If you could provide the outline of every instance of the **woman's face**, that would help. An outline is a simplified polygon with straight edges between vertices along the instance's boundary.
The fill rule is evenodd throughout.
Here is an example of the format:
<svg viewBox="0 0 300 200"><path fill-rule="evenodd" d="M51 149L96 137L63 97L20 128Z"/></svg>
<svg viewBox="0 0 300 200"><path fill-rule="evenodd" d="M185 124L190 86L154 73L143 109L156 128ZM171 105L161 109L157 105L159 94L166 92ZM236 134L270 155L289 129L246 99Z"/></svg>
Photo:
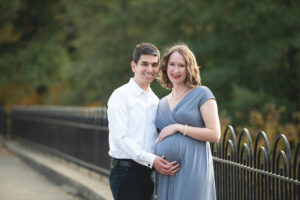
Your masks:
<svg viewBox="0 0 300 200"><path fill-rule="evenodd" d="M175 52L171 54L168 61L167 69L167 73L168 77L172 83L173 85L180 84L184 84L184 82L186 75L186 63L183 57L180 53L176 52Z"/></svg>

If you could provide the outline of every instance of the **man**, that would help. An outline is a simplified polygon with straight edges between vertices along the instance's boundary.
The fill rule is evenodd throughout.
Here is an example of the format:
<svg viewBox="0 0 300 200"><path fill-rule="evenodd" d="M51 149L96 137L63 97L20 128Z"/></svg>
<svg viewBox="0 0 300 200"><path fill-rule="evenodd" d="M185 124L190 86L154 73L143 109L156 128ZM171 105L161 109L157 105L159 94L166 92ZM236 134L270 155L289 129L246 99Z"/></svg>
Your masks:
<svg viewBox="0 0 300 200"><path fill-rule="evenodd" d="M110 149L109 154L111 158L110 178L109 176L111 190L115 199L134 200L145 200L151 199L154 186L151 176L152 166L160 173L170 175L174 175L179 169L179 164L174 161L170 163L163 158L165 157L159 157L154 154L155 148L155 143L157 136L156 128L154 123L159 99L153 92L150 87L150 83L154 80L158 73L160 64L159 65L160 54L159 50L152 44L148 43L142 43L137 45L134 51L131 66L134 76L128 83L115 90L111 96L108 102L109 142Z"/></svg>

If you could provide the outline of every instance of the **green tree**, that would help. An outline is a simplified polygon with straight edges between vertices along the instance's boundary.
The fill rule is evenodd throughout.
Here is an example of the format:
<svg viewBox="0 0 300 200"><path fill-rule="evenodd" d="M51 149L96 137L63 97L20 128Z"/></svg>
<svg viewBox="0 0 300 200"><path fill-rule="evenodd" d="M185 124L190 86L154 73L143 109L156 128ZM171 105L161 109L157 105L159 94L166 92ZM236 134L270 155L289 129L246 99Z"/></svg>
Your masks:
<svg viewBox="0 0 300 200"><path fill-rule="evenodd" d="M130 67L131 55L136 44L145 41L154 43L162 52L167 47L178 42L183 42L189 45L195 54L201 69L202 83L212 89L217 98L220 110L226 110L233 123L242 124L248 123L250 110L258 110L266 114L265 107L271 102L277 107L285 106L285 110L280 119L283 122L291 121L291 114L300 110L300 87L298 83L300 79L300 41L299 33L300 3L294 0L286 1L272 1L266 0L249 2L245 0L214 1L180 0L173 1L169 0L129 0L96 1L92 0L81 1L77 0L71 1L61 0L37 2L32 0L18 1L1 0L3 5L0 16L1 21L0 30L0 63L1 73L0 77L1 91L7 88L15 88L15 96L36 92L40 88L46 88L47 92L41 103L50 103L80 105L98 104L105 105L108 98L114 89L128 81L132 73ZM160 98L168 92L155 81L152 87ZM2 104L10 100L0 92L0 100Z"/></svg>

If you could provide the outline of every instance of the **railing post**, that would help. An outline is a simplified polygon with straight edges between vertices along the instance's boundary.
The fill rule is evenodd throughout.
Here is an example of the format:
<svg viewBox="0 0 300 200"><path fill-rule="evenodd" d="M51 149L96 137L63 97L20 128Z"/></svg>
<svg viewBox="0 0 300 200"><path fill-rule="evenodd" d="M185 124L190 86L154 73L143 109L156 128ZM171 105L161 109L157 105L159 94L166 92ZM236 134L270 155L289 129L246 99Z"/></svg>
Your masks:
<svg viewBox="0 0 300 200"><path fill-rule="evenodd" d="M7 112L6 112L4 107L0 107L0 134L2 134L5 139L7 136Z"/></svg>

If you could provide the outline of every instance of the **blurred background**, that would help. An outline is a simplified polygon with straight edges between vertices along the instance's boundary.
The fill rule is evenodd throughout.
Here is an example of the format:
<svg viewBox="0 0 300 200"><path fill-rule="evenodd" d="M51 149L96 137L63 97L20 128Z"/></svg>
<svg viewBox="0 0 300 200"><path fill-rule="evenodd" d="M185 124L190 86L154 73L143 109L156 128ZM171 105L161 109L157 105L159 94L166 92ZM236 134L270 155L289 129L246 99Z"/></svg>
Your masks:
<svg viewBox="0 0 300 200"><path fill-rule="evenodd" d="M186 43L192 50L196 56L200 69L202 84L208 86L213 92L217 99L222 128L231 124L239 130L243 127L247 127L252 135L263 129L271 140L280 133L284 133L293 145L299 141L300 133L300 0L262 0L258 1L240 0L108 0L71 0L0 0L0 105L9 111L13 105L61 105L84 106L106 106L108 98L114 89L127 82L133 76L130 66L133 51L136 44L144 41L153 43L163 52L167 47L180 42ZM155 81L152 85L153 90L160 98L169 93Z"/></svg>

